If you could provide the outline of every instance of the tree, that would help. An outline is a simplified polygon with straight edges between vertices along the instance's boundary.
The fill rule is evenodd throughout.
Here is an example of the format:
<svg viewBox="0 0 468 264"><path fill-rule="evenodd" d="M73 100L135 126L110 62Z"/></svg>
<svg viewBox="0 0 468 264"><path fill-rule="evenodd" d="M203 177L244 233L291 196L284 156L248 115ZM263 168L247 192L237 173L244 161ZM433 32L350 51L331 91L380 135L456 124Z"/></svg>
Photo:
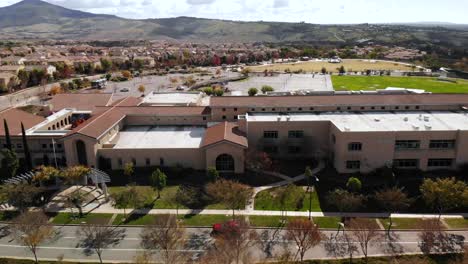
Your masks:
<svg viewBox="0 0 468 264"><path fill-rule="evenodd" d="M380 207L390 214L389 217L389 224L387 230L387 235L390 236L390 231L392 227L393 223L392 218L392 214L405 209L409 207L411 203L411 199L409 199L405 193L399 188L394 187L392 188L386 189L379 191L375 193L374 197Z"/></svg>
<svg viewBox="0 0 468 264"><path fill-rule="evenodd" d="M226 230L215 236L214 248L211 249L207 254L208 258L215 260L212 262L205 262L208 263L232 263L236 264L247 263L253 263L251 254L251 250L258 242L258 233L250 227L248 223L243 219L238 219L235 226L225 223Z"/></svg>
<svg viewBox="0 0 468 264"><path fill-rule="evenodd" d="M7 202L11 205L17 208L20 212L24 212L28 206L32 205L36 200L37 196L42 192L41 188L25 183L21 183L17 184L11 184L3 186L2 192Z"/></svg>
<svg viewBox="0 0 468 264"><path fill-rule="evenodd" d="M421 226L418 228L422 230L418 234L420 241L419 246L422 252L427 255L435 254L448 253L453 253L462 252L464 245L464 237L459 235L448 234L443 228L441 221L438 219L428 219L421 222Z"/></svg>
<svg viewBox="0 0 468 264"><path fill-rule="evenodd" d="M214 95L217 96L223 96L224 94L224 90L222 89L223 88L217 87L213 90Z"/></svg>
<svg viewBox="0 0 468 264"><path fill-rule="evenodd" d="M360 208L363 203L365 199L365 197L361 195L357 194L354 194L342 189L336 189L333 191L331 191L327 194L326 199L330 205L334 206L335 207L341 212L351 212L355 211Z"/></svg>
<svg viewBox="0 0 468 264"><path fill-rule="evenodd" d="M144 249L151 250L162 250L162 258L164 262L169 264L174 263L183 263L185 259L184 255L181 251L185 246L185 229L177 222L177 218L173 215L159 215L153 224L145 226L140 235L141 239L141 244Z"/></svg>
<svg viewBox="0 0 468 264"><path fill-rule="evenodd" d="M83 204L85 203L86 199L87 198L85 194L79 190L77 190L68 194L67 199L67 203L72 206L73 206L78 209L79 214L79 218L82 218L83 216Z"/></svg>
<svg viewBox="0 0 468 264"><path fill-rule="evenodd" d="M159 169L157 169L157 170L153 172L150 178L151 185L153 188L153 189L157 190L157 199L161 198L160 197L160 192L166 187L167 183L167 177L165 173L164 173Z"/></svg>
<svg viewBox="0 0 468 264"><path fill-rule="evenodd" d="M207 87L203 89L203 91L206 95L211 96L213 93L213 88L211 87Z"/></svg>
<svg viewBox="0 0 468 264"><path fill-rule="evenodd" d="M2 166L6 171L5 176L2 176L6 178L6 179L11 178L16 176L17 171L19 167L19 161L17 157L16 152L7 148L1 151L3 158L2 162Z"/></svg>
<svg viewBox="0 0 468 264"><path fill-rule="evenodd" d="M126 177L130 179L130 182L133 182L132 177L134 173L134 164L131 162L127 162L129 163L125 163L124 166L123 172Z"/></svg>
<svg viewBox="0 0 468 264"><path fill-rule="evenodd" d="M123 70L125 71L121 71L122 76L127 79L130 79L132 76L131 72L127 70Z"/></svg>
<svg viewBox="0 0 468 264"><path fill-rule="evenodd" d="M212 182L214 182L218 180L220 176L220 175L218 171L215 167L208 167L207 172L208 180Z"/></svg>
<svg viewBox="0 0 468 264"><path fill-rule="evenodd" d="M287 224L286 228L286 232L285 239L290 240L294 242L297 248L296 257L299 256L300 262L304 261L304 256L307 251L316 246L321 242L322 236L317 225L306 219L293 219Z"/></svg>
<svg viewBox="0 0 468 264"><path fill-rule="evenodd" d="M361 191L362 185L361 181L357 178L353 177L350 177L347 182L346 186L348 190L355 193Z"/></svg>
<svg viewBox="0 0 468 264"><path fill-rule="evenodd" d="M97 254L101 264L102 262L102 256L103 250L112 246L115 246L119 244L121 240L123 240L125 236L125 229L120 229L116 227L108 226L99 224L89 223L85 225L81 225L79 229L77 230L77 234L80 238L80 244L84 249L85 254L91 255L93 251Z"/></svg>
<svg viewBox="0 0 468 264"><path fill-rule="evenodd" d="M82 182L83 182L85 177L91 173L91 169L87 167L79 165L78 166L68 167L60 174L62 178L65 182L66 184L71 185L81 181Z"/></svg>
<svg viewBox="0 0 468 264"><path fill-rule="evenodd" d="M112 197L114 201L116 206L124 210L124 220L127 218L126 209L130 207L134 209L140 208L144 206L148 198L146 194L143 192L139 190L137 186L132 185L130 186L125 187L125 189L119 192L113 194Z"/></svg>
<svg viewBox="0 0 468 264"><path fill-rule="evenodd" d="M48 181L50 180L61 176L62 172L54 167L46 166L40 166L33 178L33 182L40 182Z"/></svg>
<svg viewBox="0 0 468 264"><path fill-rule="evenodd" d="M249 96L253 96L257 95L258 91L258 89L253 87L248 90L248 94Z"/></svg>
<svg viewBox="0 0 468 264"><path fill-rule="evenodd" d="M366 219L352 219L349 224L349 229L351 229L351 234L355 239L359 245L363 254L365 258L365 263L368 263L368 254L369 244L376 242L380 237L379 230L374 220Z"/></svg>
<svg viewBox="0 0 468 264"><path fill-rule="evenodd" d="M285 221L286 214L284 213L290 208L299 208L298 204L303 201L303 196L300 194L303 194L302 187L297 186L293 184L289 184L289 185L281 187L275 189L275 195L277 198L282 212L283 220Z"/></svg>
<svg viewBox="0 0 468 264"><path fill-rule="evenodd" d="M259 152L255 150L252 150L247 153L246 161L246 165L250 170L257 171L267 170L268 171L273 170L273 162L270 156L265 152Z"/></svg>
<svg viewBox="0 0 468 264"><path fill-rule="evenodd" d="M10 226L13 236L16 241L30 250L34 256L35 260L35 263L38 263L37 254L39 246L52 238L54 234L54 230L52 226L48 223L48 218L44 213L40 212L27 212L22 214L14 220Z"/></svg>
<svg viewBox="0 0 468 264"><path fill-rule="evenodd" d="M234 219L235 214L235 210L239 210L245 208L248 201L252 198L253 192L252 188L246 185L233 181L224 179L220 179L215 182L209 183L206 188L208 194L216 200L221 202L225 204L228 208L232 210Z"/></svg>
<svg viewBox="0 0 468 264"><path fill-rule="evenodd" d="M178 210L180 205L183 205L189 208L193 208L197 206L199 206L200 202L199 196L200 192L196 187L192 187L187 185L181 185L178 189L174 197L173 196L173 200L176 204L176 212L178 217Z"/></svg>
<svg viewBox="0 0 468 264"><path fill-rule="evenodd" d="M63 93L63 90L61 86L57 85L56 85L52 87L50 91L50 95L54 96L55 95Z"/></svg>
<svg viewBox="0 0 468 264"><path fill-rule="evenodd" d="M327 73L327 69L324 67L322 67L321 72L322 74L326 74Z"/></svg>
<svg viewBox="0 0 468 264"><path fill-rule="evenodd" d="M263 94L266 94L268 92L272 92L274 91L273 87L267 85L263 85L265 86L262 86L261 90Z"/></svg>
<svg viewBox="0 0 468 264"><path fill-rule="evenodd" d="M138 88L138 91L144 95L145 91L146 91L146 87L144 85L140 85Z"/></svg>
<svg viewBox="0 0 468 264"><path fill-rule="evenodd" d="M338 68L339 74L343 75L344 73L345 75L346 71L343 65L342 66Z"/></svg>
<svg viewBox="0 0 468 264"><path fill-rule="evenodd" d="M11 137L10 136L8 124L6 120L7 119L2 120L4 121L5 141L6 139L6 148L11 151L12 149Z"/></svg>
<svg viewBox="0 0 468 264"><path fill-rule="evenodd" d="M439 220L443 212L456 208L463 206L463 194L468 187L464 182L458 181L454 178L439 179L440 178L435 180L425 179L423 183L420 187L420 190L423 198L427 205L438 211L439 215Z"/></svg>
<svg viewBox="0 0 468 264"><path fill-rule="evenodd" d="M112 63L111 61L104 58L102 58L100 59L101 65L101 67L104 72L106 72L110 71L112 67Z"/></svg>
<svg viewBox="0 0 468 264"><path fill-rule="evenodd" d="M33 166L32 159L28 144L24 127L23 123L21 121L22 139L23 145L23 149L25 160L26 169L29 171L33 169Z"/></svg>

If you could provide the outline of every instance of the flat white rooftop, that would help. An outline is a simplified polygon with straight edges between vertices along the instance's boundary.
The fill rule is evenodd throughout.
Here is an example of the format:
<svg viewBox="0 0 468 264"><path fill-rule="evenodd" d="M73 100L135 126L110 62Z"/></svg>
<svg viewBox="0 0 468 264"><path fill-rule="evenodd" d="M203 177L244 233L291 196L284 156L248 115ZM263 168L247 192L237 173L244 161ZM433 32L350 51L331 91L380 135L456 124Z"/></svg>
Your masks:
<svg viewBox="0 0 468 264"><path fill-rule="evenodd" d="M130 126L119 133L119 136L114 149L192 149L200 147L206 130L204 127L180 126Z"/></svg>
<svg viewBox="0 0 468 264"><path fill-rule="evenodd" d="M200 105L202 98L202 94L200 93L158 93L154 92L149 94L143 99L142 104L143 105L166 106L172 106L176 105L181 106L191 106Z"/></svg>
<svg viewBox="0 0 468 264"><path fill-rule="evenodd" d="M246 118L248 122L293 122L316 121L330 121L339 129L344 132L375 132L398 131L447 131L468 130L468 112L437 111L429 112L419 111L421 112L364 112L360 113L352 112L337 112L315 113L294 113L283 115L272 113L260 113L248 114Z"/></svg>

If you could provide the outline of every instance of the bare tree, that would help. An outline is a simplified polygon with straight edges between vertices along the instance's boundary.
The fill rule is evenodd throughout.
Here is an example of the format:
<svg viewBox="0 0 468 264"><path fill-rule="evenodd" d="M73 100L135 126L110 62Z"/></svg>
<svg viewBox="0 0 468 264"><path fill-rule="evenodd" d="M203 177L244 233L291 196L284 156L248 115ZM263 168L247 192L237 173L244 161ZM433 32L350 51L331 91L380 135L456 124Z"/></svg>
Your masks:
<svg viewBox="0 0 468 264"><path fill-rule="evenodd" d="M385 210L389 213L389 224L387 230L387 236L390 237L391 228L393 224L392 213L395 213L401 210L405 209L411 205L411 199L407 197L406 193L405 193L400 189L395 187L376 192L374 197L381 208Z"/></svg>
<svg viewBox="0 0 468 264"><path fill-rule="evenodd" d="M259 234L259 245L261 248L267 259L272 258L274 257L273 252L274 246L280 243L281 233L282 229L283 231L283 227L282 225L278 227L273 229L267 229L263 231Z"/></svg>
<svg viewBox="0 0 468 264"><path fill-rule="evenodd" d="M185 247L185 228L179 224L175 215L161 215L156 218L154 224L146 226L140 235L142 241L141 242L142 247L148 250L161 250L162 252L161 256L165 263L183 263L186 256L181 252Z"/></svg>
<svg viewBox="0 0 468 264"><path fill-rule="evenodd" d="M216 181L207 185L206 189L209 195L213 197L214 199L223 203L233 212L233 219L235 215L235 210L244 209L247 203L252 196L253 192L252 188L244 184L234 181L224 179L220 179Z"/></svg>
<svg viewBox="0 0 468 264"><path fill-rule="evenodd" d="M104 225L100 224L88 223L90 224L83 225L77 230L77 234L80 238L80 245L85 248L84 253L87 255L91 255L93 251L97 254L101 263L102 263L102 256L103 250L112 246L119 245L120 241L124 239L125 235L125 229L118 228Z"/></svg>
<svg viewBox="0 0 468 264"><path fill-rule="evenodd" d="M207 257L212 259L214 258L223 261L217 263L224 263L247 264L252 263L251 249L258 243L258 235L256 231L250 228L249 224L242 219L237 221L237 225L226 225L228 228L215 236L215 240L214 247L208 251ZM216 258L212 256L216 254Z"/></svg>
<svg viewBox="0 0 468 264"><path fill-rule="evenodd" d="M36 263L38 263L37 255L38 247L41 244L49 240L53 237L55 233L53 228L48 222L48 218L44 213L40 212L25 212L15 219L11 225L10 228L14 238L17 242L27 247L33 253Z"/></svg>
<svg viewBox="0 0 468 264"><path fill-rule="evenodd" d="M286 228L286 232L285 239L294 241L297 247L296 258L299 254L300 261L303 261L305 253L312 248L316 246L321 242L322 236L317 225L313 224L312 222L307 219L292 219L288 224Z"/></svg>
<svg viewBox="0 0 468 264"><path fill-rule="evenodd" d="M381 237L378 231L378 227L374 220L366 219L352 219L349 224L350 233L355 239L358 243L365 258L365 263L368 263L368 252L370 242L375 242L381 238Z"/></svg>
<svg viewBox="0 0 468 264"><path fill-rule="evenodd" d="M429 255L435 253L455 253L462 252L464 244L464 237L462 236L447 233L443 228L441 221L438 219L429 219L421 222L421 226L420 227L421 231L418 235L420 240L419 247L423 253Z"/></svg>

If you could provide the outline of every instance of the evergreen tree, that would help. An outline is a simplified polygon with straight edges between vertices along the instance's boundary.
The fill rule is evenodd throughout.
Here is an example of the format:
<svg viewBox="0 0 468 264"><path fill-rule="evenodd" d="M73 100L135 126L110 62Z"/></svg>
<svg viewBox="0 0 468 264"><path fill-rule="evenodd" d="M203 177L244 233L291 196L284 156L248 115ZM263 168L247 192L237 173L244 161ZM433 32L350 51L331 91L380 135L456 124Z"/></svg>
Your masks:
<svg viewBox="0 0 468 264"><path fill-rule="evenodd" d="M23 144L23 148L25 160L26 169L29 171L33 169L31 154L29 148L27 141L27 140L23 123L21 121L22 138Z"/></svg>
<svg viewBox="0 0 468 264"><path fill-rule="evenodd" d="M6 142L6 148L11 151L12 149L12 145L10 136L9 129L6 119L4 119L4 126Z"/></svg>

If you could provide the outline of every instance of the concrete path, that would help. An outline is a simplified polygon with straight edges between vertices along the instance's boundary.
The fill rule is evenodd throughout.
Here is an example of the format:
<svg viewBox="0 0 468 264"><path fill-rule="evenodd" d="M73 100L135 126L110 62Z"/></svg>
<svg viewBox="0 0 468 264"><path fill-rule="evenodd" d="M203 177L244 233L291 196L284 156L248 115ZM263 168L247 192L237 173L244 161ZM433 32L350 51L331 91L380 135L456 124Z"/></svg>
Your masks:
<svg viewBox="0 0 468 264"><path fill-rule="evenodd" d="M289 177L283 174L276 172L262 171L261 173L276 177L283 179L283 181L264 186L256 187L254 188L254 192L253 197L249 202L246 208L247 213L248 212L253 212L254 210L254 201L257 194L263 191L270 189L288 185L293 183L304 179L306 175L302 174L301 175L294 177ZM317 167L313 170L312 171L312 175L315 175L322 170L325 166L324 162L321 161Z"/></svg>

